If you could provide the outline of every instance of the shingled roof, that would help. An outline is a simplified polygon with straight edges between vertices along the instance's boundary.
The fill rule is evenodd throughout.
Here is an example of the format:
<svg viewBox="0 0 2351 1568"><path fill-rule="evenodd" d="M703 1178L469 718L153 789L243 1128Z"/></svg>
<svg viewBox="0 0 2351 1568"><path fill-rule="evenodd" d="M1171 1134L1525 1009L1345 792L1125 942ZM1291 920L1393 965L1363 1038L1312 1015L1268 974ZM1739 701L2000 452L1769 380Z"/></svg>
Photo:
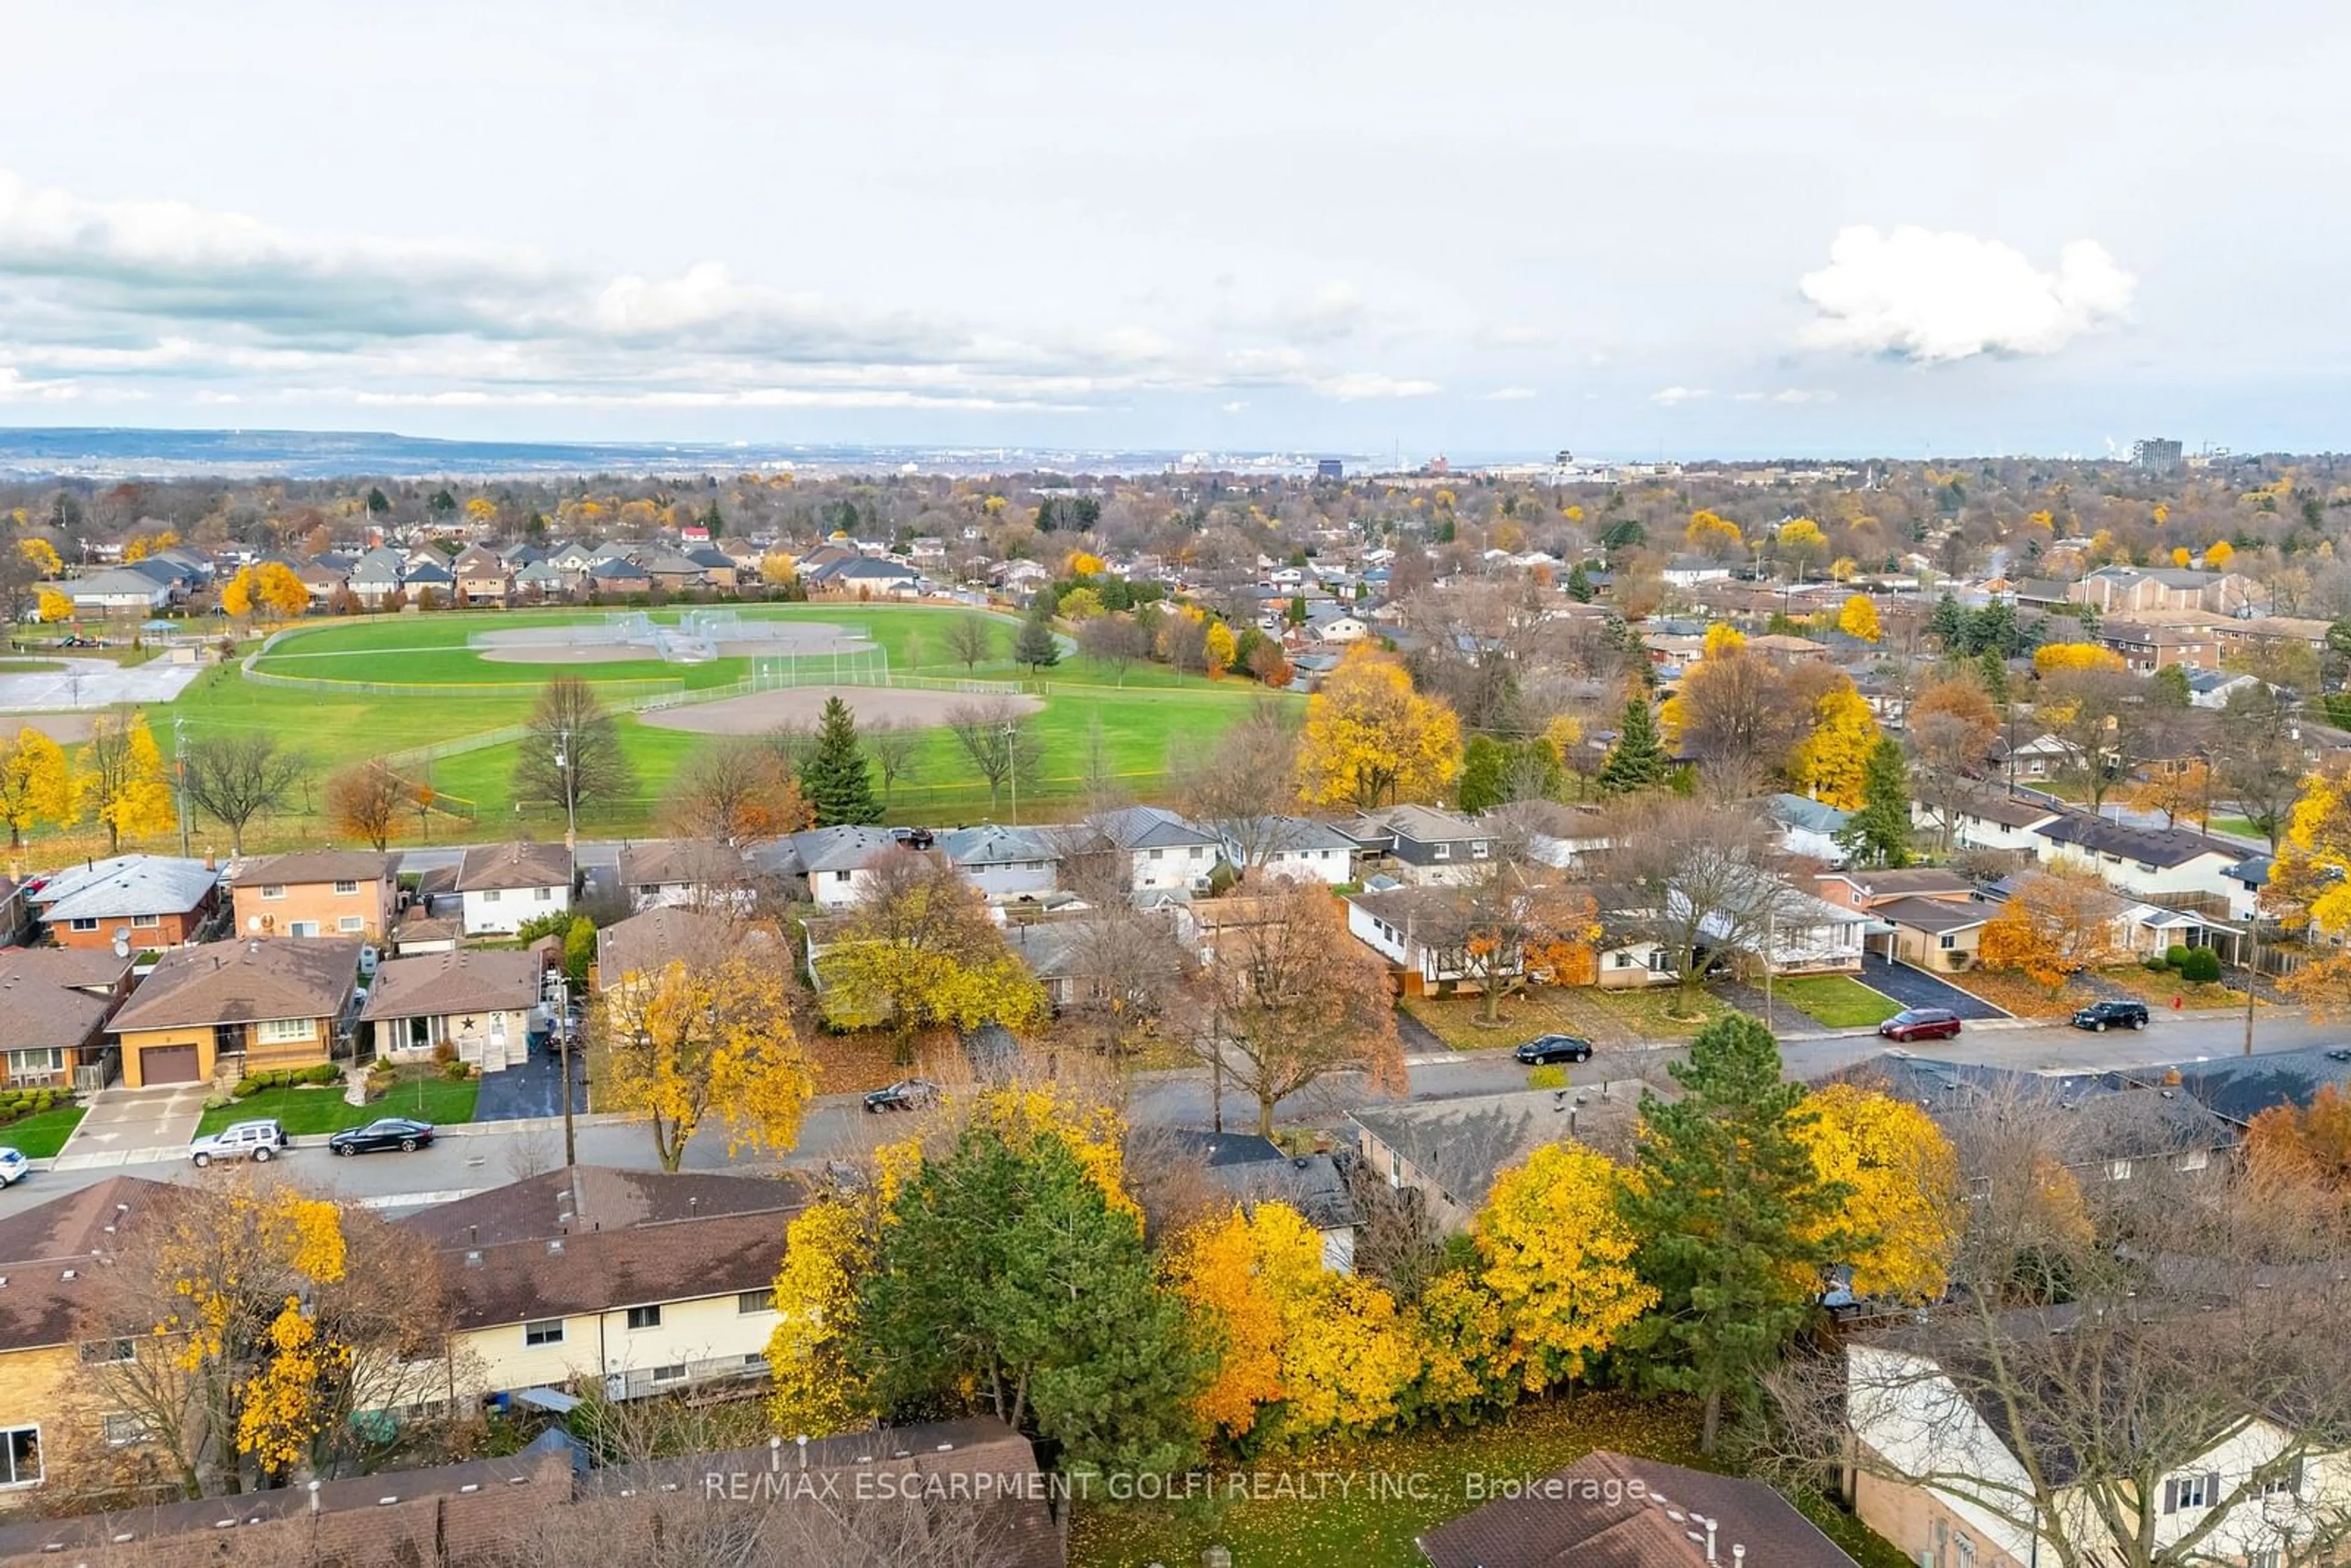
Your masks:
<svg viewBox="0 0 2351 1568"><path fill-rule="evenodd" d="M69 1343L79 1338L78 1325L89 1297L98 1255L113 1252L125 1228L157 1205L184 1197L190 1189L137 1177L118 1176L0 1218L0 1352Z"/></svg>
<svg viewBox="0 0 2351 1568"><path fill-rule="evenodd" d="M361 943L337 939L256 939L246 942L215 943L168 952L113 1019L113 1032L199 1025L339 1017L354 990Z"/></svg>

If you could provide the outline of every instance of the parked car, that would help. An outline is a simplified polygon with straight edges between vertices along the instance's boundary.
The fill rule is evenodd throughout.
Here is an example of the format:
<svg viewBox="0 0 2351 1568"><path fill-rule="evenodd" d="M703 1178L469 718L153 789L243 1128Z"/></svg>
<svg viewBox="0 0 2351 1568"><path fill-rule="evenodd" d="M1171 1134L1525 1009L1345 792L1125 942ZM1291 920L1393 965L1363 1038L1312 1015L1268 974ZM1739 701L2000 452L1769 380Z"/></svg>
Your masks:
<svg viewBox="0 0 2351 1568"><path fill-rule="evenodd" d="M910 1077L864 1095L864 1109L869 1113L919 1109L935 1103L939 1093L938 1086L929 1080Z"/></svg>
<svg viewBox="0 0 2351 1568"><path fill-rule="evenodd" d="M248 1158L266 1163L288 1145L288 1137L277 1119L259 1119L235 1123L214 1135L197 1138L191 1145L191 1157L195 1166L206 1166L217 1159Z"/></svg>
<svg viewBox="0 0 2351 1568"><path fill-rule="evenodd" d="M1882 1038L1897 1041L1953 1038L1961 1032L1962 1023L1956 1013L1944 1008L1906 1009L1881 1023L1877 1031Z"/></svg>
<svg viewBox="0 0 2351 1568"><path fill-rule="evenodd" d="M435 1129L432 1124L402 1117L386 1117L359 1127L341 1130L329 1136L329 1148L340 1157L394 1149L408 1153L433 1144Z"/></svg>
<svg viewBox="0 0 2351 1568"><path fill-rule="evenodd" d="M2110 1028L2145 1029L2150 1020L2149 1009L2144 1002L2104 999L2093 1003L2076 1011L2070 1019L2074 1027L2102 1032Z"/></svg>
<svg viewBox="0 0 2351 1568"><path fill-rule="evenodd" d="M920 827L901 827L890 830L893 840L900 845L917 851L928 851L934 847L935 839L931 830Z"/></svg>
<svg viewBox="0 0 2351 1568"><path fill-rule="evenodd" d="M1513 1051L1516 1061L1531 1065L1567 1062L1580 1063L1591 1060L1594 1049L1589 1040L1565 1034L1546 1034L1520 1044Z"/></svg>
<svg viewBox="0 0 2351 1568"><path fill-rule="evenodd" d="M27 1157L20 1151L13 1147L0 1147L0 1188L11 1186L30 1173L31 1167Z"/></svg>

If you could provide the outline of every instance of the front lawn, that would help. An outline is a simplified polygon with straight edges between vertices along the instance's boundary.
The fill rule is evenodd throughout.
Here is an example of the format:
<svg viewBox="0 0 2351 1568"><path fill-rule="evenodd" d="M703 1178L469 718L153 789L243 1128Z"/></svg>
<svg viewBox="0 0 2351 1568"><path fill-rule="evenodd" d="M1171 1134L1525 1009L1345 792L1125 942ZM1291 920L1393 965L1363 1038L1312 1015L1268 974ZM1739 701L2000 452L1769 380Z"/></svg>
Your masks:
<svg viewBox="0 0 2351 1568"><path fill-rule="evenodd" d="M85 1106L68 1104L24 1117L0 1126L0 1146L15 1147L30 1159L56 1156L85 1113Z"/></svg>
<svg viewBox="0 0 2351 1568"><path fill-rule="evenodd" d="M2200 985L2190 983L2173 971L2155 972L2136 964L2102 971L2102 977L2128 990L2157 1011L2170 1010L2175 997L2183 1009L2243 1009L2244 993L2219 982Z"/></svg>
<svg viewBox="0 0 2351 1568"><path fill-rule="evenodd" d="M1901 1004L1844 975L1825 975L1774 980L1773 994L1832 1029L1873 1028L1901 1009Z"/></svg>
<svg viewBox="0 0 2351 1568"><path fill-rule="evenodd" d="M2097 998L2077 979L2070 978L2054 993L2021 973L1988 971L1978 967L1960 974L1938 977L2018 1018L2042 1019L2068 1017Z"/></svg>
<svg viewBox="0 0 2351 1568"><path fill-rule="evenodd" d="M237 1122L275 1117L289 1134L320 1134L365 1124L382 1116L404 1116L442 1125L473 1121L479 1087L478 1080L452 1081L433 1071L404 1076L384 1098L358 1107L346 1103L341 1085L272 1089L203 1112L196 1134L208 1135Z"/></svg>
<svg viewBox="0 0 2351 1568"><path fill-rule="evenodd" d="M1474 995L1452 998L1408 997L1398 1005L1452 1050L1473 1051L1506 1048L1544 1033L1563 1033L1587 1038L1603 1046L1687 1040L1706 1022L1734 1009L1702 990L1692 995L1699 1018L1681 1020L1667 1015L1678 993L1670 987L1614 992L1594 987L1539 988L1504 998L1499 1009L1500 1028L1481 1027L1481 998Z"/></svg>
<svg viewBox="0 0 2351 1568"><path fill-rule="evenodd" d="M1144 1563L1198 1563L1204 1547L1222 1543L1244 1568L1317 1568L1338 1563L1352 1568L1414 1568L1426 1563L1414 1543L1418 1535L1479 1505L1469 1494L1472 1478L1536 1479L1602 1448L1701 1469L1723 1467L1695 1453L1696 1411L1678 1403L1634 1401L1621 1395L1586 1393L1521 1405L1499 1423L1467 1429L1425 1430L1339 1444L1199 1475L1194 1482L1207 1497L1189 1503L1084 1501L1075 1509L1070 1554L1072 1568L1144 1568ZM1799 1506L1865 1568L1907 1568L1905 1559L1852 1519L1817 1498L1806 1497Z"/></svg>

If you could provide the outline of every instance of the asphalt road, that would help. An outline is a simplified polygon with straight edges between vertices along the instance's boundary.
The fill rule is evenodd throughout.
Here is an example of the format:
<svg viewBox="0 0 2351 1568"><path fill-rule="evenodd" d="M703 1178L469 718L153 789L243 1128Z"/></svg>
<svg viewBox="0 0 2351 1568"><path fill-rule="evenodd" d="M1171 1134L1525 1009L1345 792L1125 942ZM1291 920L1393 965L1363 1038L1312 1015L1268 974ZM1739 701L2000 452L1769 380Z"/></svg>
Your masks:
<svg viewBox="0 0 2351 1568"><path fill-rule="evenodd" d="M396 1214L516 1180L562 1163L559 1128L484 1124L418 1152L336 1159L319 1148L296 1149L270 1167L270 1174ZM2153 1066L2240 1054L2244 1039L2241 1014L2159 1014L2147 1031L2094 1034L2061 1026L1974 1027L1956 1040L1920 1047L1912 1054L2038 1071L2077 1071ZM820 1171L829 1159L854 1159L904 1127L894 1116L866 1114L856 1096L830 1096L811 1106L798 1146L787 1159L728 1158L724 1133L707 1131L688 1145L687 1168ZM1501 1053L1412 1058L1410 1098L1419 1102L1524 1088L1525 1071ZM1197 1072L1143 1075L1133 1084L1127 1113L1137 1124L1206 1128L1212 1124L1213 1090L1207 1074ZM0 1194L0 1218L120 1172L158 1179L193 1180L204 1176L182 1159L37 1174ZM1878 1053L1883 1044L1872 1034L1785 1040L1782 1050L1792 1076L1813 1079ZM643 1125L597 1124L578 1128L580 1161L647 1170L658 1167L650 1132ZM1282 1124L1340 1127L1348 1108L1368 1098L1359 1079L1332 1079L1282 1103L1277 1115ZM2256 1024L2258 1054L2351 1042L2351 1028L2311 1021L2299 1014L2264 1009ZM1634 1079L1662 1071L1677 1051L1663 1046L1643 1049L1603 1048L1593 1063L1571 1071L1578 1082ZM1255 1106L1228 1089L1223 1108L1228 1127L1251 1127Z"/></svg>

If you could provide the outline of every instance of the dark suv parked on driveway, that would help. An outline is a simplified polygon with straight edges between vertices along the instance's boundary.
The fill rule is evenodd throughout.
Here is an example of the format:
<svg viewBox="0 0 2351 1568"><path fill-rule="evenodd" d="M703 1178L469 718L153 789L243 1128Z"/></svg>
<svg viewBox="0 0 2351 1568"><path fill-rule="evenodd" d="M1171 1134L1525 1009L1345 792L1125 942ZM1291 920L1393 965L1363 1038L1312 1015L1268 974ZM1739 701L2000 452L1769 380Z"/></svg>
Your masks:
<svg viewBox="0 0 2351 1568"><path fill-rule="evenodd" d="M2149 1009L2144 1002L2106 999L2095 1002L2074 1013L2070 1020L2074 1027L2097 1031L2114 1028L2144 1029L2149 1022Z"/></svg>

